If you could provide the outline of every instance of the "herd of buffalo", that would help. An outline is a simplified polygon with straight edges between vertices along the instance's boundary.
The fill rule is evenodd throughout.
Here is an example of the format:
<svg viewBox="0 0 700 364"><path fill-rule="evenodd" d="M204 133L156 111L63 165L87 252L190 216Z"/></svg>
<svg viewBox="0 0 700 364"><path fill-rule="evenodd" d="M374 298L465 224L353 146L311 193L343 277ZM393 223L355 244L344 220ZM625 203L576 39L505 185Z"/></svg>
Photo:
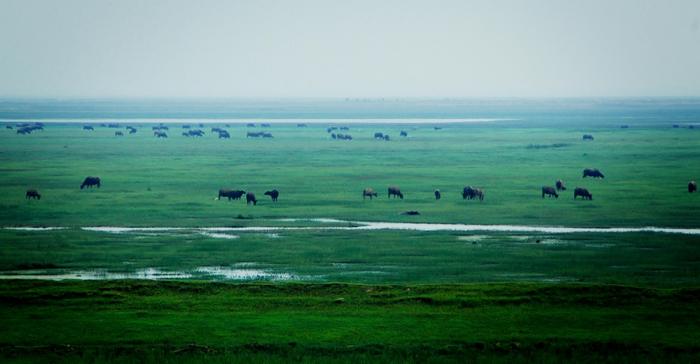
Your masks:
<svg viewBox="0 0 700 364"><path fill-rule="evenodd" d="M220 189L217 199L225 198L229 200L239 200L245 195L246 204L258 204L254 193L241 190ZM561 191L568 190L562 180L557 180L554 186L542 186L541 191L541 198L550 197L558 198ZM484 201L484 191L480 188L467 186L462 191L463 199ZM44 124L38 122L16 124L18 134L28 134L38 130L43 130ZM332 139L345 140L352 140L352 136L346 133L340 133L335 131L348 131L349 127L330 127L325 130L331 135ZM199 130L189 125L182 125L182 135L188 137L204 137L203 124L198 124ZM592 200L594 196L584 187L575 187L573 195L574 199L581 198L585 200ZM79 188L101 187L101 181L99 177L87 176ZM158 138L167 138L168 126L161 124L152 127L153 135ZM387 197L403 199L404 195L398 186L390 186L387 190ZM585 168L581 177L606 178L600 170ZM273 138L272 134L264 131L254 132L248 131L246 137L251 138ZM227 139L231 137L229 133L225 128L213 127L210 132L219 134L219 139ZM365 188L362 192L363 199L369 198L370 200L379 196L373 188ZM30 189L26 191L26 199L41 199L41 194L35 189ZM263 194L269 196L273 202L278 200L279 191L273 189ZM386 141L390 140L389 135L381 132L375 132L373 138ZM697 191L697 185L696 181L689 181L687 188L688 192L693 193ZM112 123L108 124L101 124L102 127L115 128L121 128L119 124ZM439 189L435 189L434 194L435 200L440 200L442 195ZM125 126L129 134L135 134L137 129L131 126ZM581 139L589 141L595 140L593 135L585 134ZM83 125L82 130L93 131L95 127L88 125ZM115 136L124 136L123 131L115 131ZM408 137L407 131L401 131L399 136ZM260 127L269 128L270 124L262 123ZM254 123L248 123L246 127L256 127ZM297 124L297 127L306 127L306 124ZM14 129L9 124L6 129ZM679 126L673 125L674 129Z"/></svg>

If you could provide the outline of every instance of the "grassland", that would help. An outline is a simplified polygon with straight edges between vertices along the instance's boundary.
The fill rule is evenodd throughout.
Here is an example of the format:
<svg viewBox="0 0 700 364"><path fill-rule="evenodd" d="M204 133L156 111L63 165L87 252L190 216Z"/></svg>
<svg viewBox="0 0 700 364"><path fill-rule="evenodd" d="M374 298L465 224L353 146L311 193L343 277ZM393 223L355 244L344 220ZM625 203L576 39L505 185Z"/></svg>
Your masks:
<svg viewBox="0 0 700 364"><path fill-rule="evenodd" d="M7 129L0 130L0 226L62 226L64 230L34 231L0 229L0 270L3 275L101 273L127 274L146 269L191 273L210 267L264 272L253 280L288 280L293 282L231 284L224 275L194 275L174 281L0 281L0 357L3 362L284 362L288 361L403 362L561 362L697 362L699 355L698 281L700 266L697 235L634 233L579 234L390 231L294 230L274 232L237 232L229 239L187 231L120 234L79 229L86 226L232 227L321 225L311 221L282 221L278 219L335 218L345 220L591 227L650 226L697 228L700 195L686 193L687 181L699 178L698 131L647 122L624 130L616 126L580 127L573 123L532 127L499 124L445 125L438 131L431 125L351 125L352 141L332 141L322 124L302 128L272 123L273 139L246 139L243 125L230 126L231 140L182 137L180 126L172 126L168 140L156 140L146 126L136 134L115 138L113 129L97 127L93 133L74 125L48 125L44 131L22 137ZM254 191L261 202L256 206L214 199L221 187ZM541 199L540 186L553 184L560 177L570 188L557 199ZM461 200L460 191L464 185L480 186L487 192L484 202ZM79 184L88 174L102 177L103 188L80 191ZM603 180L581 179L582 168L600 168L607 177ZM594 201L573 201L574 186L588 187ZM402 200L386 199L386 186L399 184L406 197ZM360 198L364 187L374 187L381 195L373 201ZM28 187L42 192L41 201L23 199ZM274 204L261 193L274 187L282 193ZM372 140L375 130L392 135L390 142ZM582 133L594 134L594 142L581 141ZM442 190L443 200L434 201L434 188ZM407 210L421 211L419 216L400 215ZM399 138L399 130L408 130L409 138Z"/></svg>
<svg viewBox="0 0 700 364"><path fill-rule="evenodd" d="M593 362L614 362L695 361L698 355L698 289L660 290L612 286L511 284L499 285L381 286L329 284L285 284L279 285L125 281L53 283L15 282L0 286L0 354L5 362L39 359L54 362L154 361L161 362L299 361L314 362L336 361L357 362L461 362L475 360L494 362L570 361Z"/></svg>
<svg viewBox="0 0 700 364"><path fill-rule="evenodd" d="M273 125L274 140L245 139L245 127L232 126L232 140L218 140L212 134L200 139L181 137L176 126L167 140L156 140L145 127L135 135L115 138L113 129L99 128L94 132L81 131L77 126L48 126L46 131L19 137L11 130L0 131L2 177L0 219L4 225L84 226L89 225L164 226L225 226L237 223L233 218L240 215L261 219L305 217L325 217L377 221L416 221L503 224L592 226L697 226L698 197L686 193L686 182L696 177L699 158L696 130L649 127L636 129L563 127L559 128L520 128L483 124L475 125L450 125L438 131L429 126L352 126L353 141L333 141L321 126L304 127ZM540 199L541 185L551 185L560 177L571 187L586 186L595 196L592 202L573 201L571 189L558 200ZM256 193L263 202L255 207L214 200L219 187L238 188ZM484 187L487 196L482 203L461 200L460 191L465 184ZM86 175L101 176L104 188L81 192L78 187ZM407 197L401 201L387 200L385 193L387 185L399 185ZM582 168L600 168L607 177L603 180L581 179ZM380 199L363 202L360 191L370 185L380 192ZM263 199L263 192L274 187L282 193L277 205ZM24 193L29 187L41 190L42 201L24 201ZM395 140L385 143L371 139L375 131L388 132ZM398 214L409 209L422 212L419 217L406 217ZM436 203L431 192L438 187L443 193L443 199ZM583 143L581 134L592 133L597 140ZM408 130L409 138L398 138L399 130ZM564 144L555 148L529 147Z"/></svg>

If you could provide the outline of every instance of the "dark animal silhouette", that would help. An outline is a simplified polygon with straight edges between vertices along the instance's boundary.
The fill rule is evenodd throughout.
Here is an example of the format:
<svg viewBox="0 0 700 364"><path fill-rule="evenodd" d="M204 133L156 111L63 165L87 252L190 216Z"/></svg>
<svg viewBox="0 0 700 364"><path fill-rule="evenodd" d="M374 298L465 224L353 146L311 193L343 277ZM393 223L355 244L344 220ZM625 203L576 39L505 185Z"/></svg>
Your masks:
<svg viewBox="0 0 700 364"><path fill-rule="evenodd" d="M542 189L542 198L544 198L546 194L549 197L555 196L553 197L558 198L558 193L557 193L555 188L553 187L547 186L543 186Z"/></svg>
<svg viewBox="0 0 700 364"><path fill-rule="evenodd" d="M629 125L624 124L620 126L622 129L626 129L629 128Z"/></svg>
<svg viewBox="0 0 700 364"><path fill-rule="evenodd" d="M367 197L371 198L370 199L370 201L373 197L377 197L377 193L371 188L366 188L363 190L362 197L363 195L363 200Z"/></svg>
<svg viewBox="0 0 700 364"><path fill-rule="evenodd" d="M254 127L257 126L253 123L247 123L246 126L249 127Z"/></svg>
<svg viewBox="0 0 700 364"><path fill-rule="evenodd" d="M437 189L434 191L434 195L436 200L440 200L441 198L441 193L439 189Z"/></svg>
<svg viewBox="0 0 700 364"><path fill-rule="evenodd" d="M84 180L80 187L81 190L85 187L91 188L89 187L95 186L98 188L102 187L101 186L101 181L99 177L93 177L89 176L84 179Z"/></svg>
<svg viewBox="0 0 700 364"><path fill-rule="evenodd" d="M82 130L83 128L83 130L94 131L94 127L90 126L83 126Z"/></svg>
<svg viewBox="0 0 700 364"><path fill-rule="evenodd" d="M334 133L332 133L331 136L332 139L337 139L337 135Z"/></svg>
<svg viewBox="0 0 700 364"><path fill-rule="evenodd" d="M385 134L384 136L384 140L387 141L391 140L390 139L390 136Z"/></svg>
<svg viewBox="0 0 700 364"><path fill-rule="evenodd" d="M564 183L561 179L558 179L555 184L557 191L562 191L567 189Z"/></svg>
<svg viewBox="0 0 700 364"><path fill-rule="evenodd" d="M273 135L272 134L267 132L263 132L262 135L263 138L273 138Z"/></svg>
<svg viewBox="0 0 700 364"><path fill-rule="evenodd" d="M261 127L268 127L268 129L271 125L268 123L263 123L262 122Z"/></svg>
<svg viewBox="0 0 700 364"><path fill-rule="evenodd" d="M441 127L436 127L438 126L434 127L434 130L440 130L443 128Z"/></svg>
<svg viewBox="0 0 700 364"><path fill-rule="evenodd" d="M41 196L38 191L34 189L29 189L31 190L27 190L25 196L26 199L31 199L33 198L39 200L41 199Z"/></svg>
<svg viewBox="0 0 700 364"><path fill-rule="evenodd" d="M689 193L693 193L697 191L697 185L696 181L693 180L688 183L688 191Z"/></svg>
<svg viewBox="0 0 700 364"><path fill-rule="evenodd" d="M478 199L483 202L484 196L483 190L470 186L465 186L462 193L463 199Z"/></svg>
<svg viewBox="0 0 700 364"><path fill-rule="evenodd" d="M582 138L584 140L594 140L594 137L592 135L588 134L584 134Z"/></svg>
<svg viewBox="0 0 700 364"><path fill-rule="evenodd" d="M679 124L673 124L672 127L675 128L679 128L680 127Z"/></svg>
<svg viewBox="0 0 700 364"><path fill-rule="evenodd" d="M6 129L8 129L12 130L14 128L10 125L6 125Z"/></svg>
<svg viewBox="0 0 700 364"><path fill-rule="evenodd" d="M194 129L192 130L188 130L187 132L183 132L182 135L188 137L200 137L204 136L204 132L202 130L198 129Z"/></svg>
<svg viewBox="0 0 700 364"><path fill-rule="evenodd" d="M592 200L592 195L588 190L584 188L576 187L574 191L574 199L578 198L576 197L581 197L585 200Z"/></svg>
<svg viewBox="0 0 700 364"><path fill-rule="evenodd" d="M414 210L409 210L411 211L407 211L400 213L403 215L408 215L412 216L419 215L421 214L419 212Z"/></svg>
<svg viewBox="0 0 700 364"><path fill-rule="evenodd" d="M349 129L349 127L345 126L341 127L340 126L340 130L348 131Z"/></svg>
<svg viewBox="0 0 700 364"><path fill-rule="evenodd" d="M405 131L401 131L400 134L400 136L405 137L409 136L407 135L409 134Z"/></svg>
<svg viewBox="0 0 700 364"><path fill-rule="evenodd" d="M154 134L157 138L168 138L168 137L167 133L160 131L155 131Z"/></svg>
<svg viewBox="0 0 700 364"><path fill-rule="evenodd" d="M137 129L133 128L129 128L129 134L135 134L137 131Z"/></svg>
<svg viewBox="0 0 700 364"><path fill-rule="evenodd" d="M348 134L332 134L332 136L335 135L335 138L333 139L342 140L352 140L352 136Z"/></svg>
<svg viewBox="0 0 700 364"><path fill-rule="evenodd" d="M388 188L388 198L390 198L393 196L398 197L401 199L405 198L404 197L404 196L400 190L400 188L396 186L391 186L389 187Z"/></svg>
<svg viewBox="0 0 700 364"><path fill-rule="evenodd" d="M279 194L278 190L274 189L273 190L267 191L263 194L270 196L273 202L276 202L278 198Z"/></svg>
<svg viewBox="0 0 700 364"><path fill-rule="evenodd" d="M218 198L216 198L220 201L221 197L226 197L229 201L233 199L235 200L239 200L245 193L245 191L239 190L220 189L218 194Z"/></svg>
<svg viewBox="0 0 700 364"><path fill-rule="evenodd" d="M122 136L124 135L123 132L119 131L116 131L115 134L115 136Z"/></svg>
<svg viewBox="0 0 700 364"><path fill-rule="evenodd" d="M380 132L375 132L374 134L374 138L377 139L384 139L384 134Z"/></svg>
<svg viewBox="0 0 700 364"><path fill-rule="evenodd" d="M190 129L191 127L191 126L186 124L181 126L183 127L181 128L186 129Z"/></svg>
<svg viewBox="0 0 700 364"><path fill-rule="evenodd" d="M246 194L246 204L248 204L253 203L254 207L257 203L257 201L254 193L249 192L247 193Z"/></svg>
<svg viewBox="0 0 700 364"><path fill-rule="evenodd" d="M220 132L219 130L219 139L229 139L230 137L230 136L229 132L225 130L221 130Z"/></svg>
<svg viewBox="0 0 700 364"><path fill-rule="evenodd" d="M589 169L587 168L583 170L583 178L587 177L600 178L604 178L604 175L597 169Z"/></svg>

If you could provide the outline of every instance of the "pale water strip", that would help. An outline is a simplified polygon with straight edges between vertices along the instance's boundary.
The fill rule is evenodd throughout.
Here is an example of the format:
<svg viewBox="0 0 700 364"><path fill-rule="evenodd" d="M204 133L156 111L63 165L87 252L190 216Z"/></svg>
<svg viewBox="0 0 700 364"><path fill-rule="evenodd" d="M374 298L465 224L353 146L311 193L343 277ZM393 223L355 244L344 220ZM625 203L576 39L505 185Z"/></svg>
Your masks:
<svg viewBox="0 0 700 364"><path fill-rule="evenodd" d="M434 232L444 231L459 232L492 232L525 233L567 234L584 233L654 233L700 235L700 228L674 228L649 226L643 227L574 227L552 226L501 225L426 223L382 222L348 221L333 219L318 218L316 219L280 219L276 221L292 222L297 221L309 221L327 224L344 224L348 226L327 225L315 226L259 226L237 227L129 227L108 226L81 227L82 230L89 231L111 233L137 233L193 232L212 237L235 239L233 235L224 236L225 233L240 232L263 232L313 230L333 230L356 231L379 230L413 231ZM29 231L47 231L59 229L69 229L66 227L6 227L2 229Z"/></svg>

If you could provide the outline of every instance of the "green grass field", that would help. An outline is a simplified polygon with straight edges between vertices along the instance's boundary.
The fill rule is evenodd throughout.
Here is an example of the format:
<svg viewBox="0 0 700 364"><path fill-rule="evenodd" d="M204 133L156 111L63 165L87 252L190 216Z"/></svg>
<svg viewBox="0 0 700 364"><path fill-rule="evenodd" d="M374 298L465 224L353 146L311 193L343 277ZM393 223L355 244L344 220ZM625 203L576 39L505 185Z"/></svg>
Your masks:
<svg viewBox="0 0 700 364"><path fill-rule="evenodd" d="M168 140L155 140L148 125L135 134L115 138L113 129L97 127L94 132L82 131L78 125L47 125L46 130L23 137L8 129L0 130L0 271L0 356L3 362L290 362L465 362L697 362L700 358L700 317L697 312L700 269L700 235L649 233L550 233L381 230L371 231L323 230L312 227L353 225L339 222L326 223L302 219L329 218L351 221L487 224L580 227L655 227L699 228L700 195L686 192L687 181L699 178L698 130L645 125L585 128L574 125L527 127L494 123L445 125L438 131L431 125L351 125L352 142L332 140L322 124L305 128L272 123L273 139L245 139L245 126L233 124L230 140L217 140L208 130L205 138L184 138L178 125L171 126ZM87 231L80 227L234 227L291 226L312 228L307 230L249 231L209 235L193 230L125 232ZM235 188L257 193L258 206L215 199L219 188ZM541 199L540 189L562 178L569 188L557 199ZM484 188L485 201L464 201L459 193L466 184ZM10 280L41 275L68 275L96 281ZM102 177L101 189L78 189L85 175ZM593 201L573 201L573 187L586 187L593 193ZM176 279L150 282L144 272L185 274ZM598 168L607 176L604 180L582 179L583 168ZM386 187L399 185L406 198L387 200ZM376 200L362 200L361 191L370 186L380 193ZM41 191L41 200L25 200L24 193L31 187ZM61 230L38 231L7 229L15 227L67 227ZM276 187L280 200L273 204L262 192ZM374 131L391 134L390 142L373 140ZM595 141L581 141L583 133L594 134ZM406 210L419 210L420 216L401 215ZM432 195L437 187L443 192L439 202Z"/></svg>

